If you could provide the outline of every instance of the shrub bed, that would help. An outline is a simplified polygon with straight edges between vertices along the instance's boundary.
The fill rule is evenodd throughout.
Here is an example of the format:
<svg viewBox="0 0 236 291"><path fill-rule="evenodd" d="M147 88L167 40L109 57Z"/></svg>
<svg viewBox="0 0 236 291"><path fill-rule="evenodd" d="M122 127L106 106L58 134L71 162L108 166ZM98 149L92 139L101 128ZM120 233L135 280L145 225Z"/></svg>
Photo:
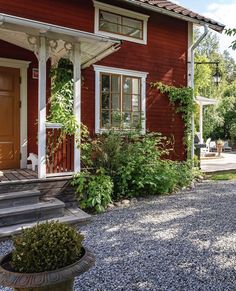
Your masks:
<svg viewBox="0 0 236 291"><path fill-rule="evenodd" d="M158 133L152 133L141 135L134 132L130 132L125 135L114 131L110 131L100 135L96 138L88 141L82 145L84 171L75 175L72 183L75 187L81 207L94 209L98 212L104 211L106 207L112 200L116 201L121 199L148 195L167 194L187 185L192 181L193 177L191 166L189 162L175 162L162 157L168 156L170 145L167 139Z"/></svg>

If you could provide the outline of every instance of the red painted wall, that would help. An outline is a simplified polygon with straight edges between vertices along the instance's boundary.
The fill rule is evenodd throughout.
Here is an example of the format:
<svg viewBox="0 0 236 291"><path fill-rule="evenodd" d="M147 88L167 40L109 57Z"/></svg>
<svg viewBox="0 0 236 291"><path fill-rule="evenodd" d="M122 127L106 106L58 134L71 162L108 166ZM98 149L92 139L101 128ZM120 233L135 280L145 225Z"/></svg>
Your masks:
<svg viewBox="0 0 236 291"><path fill-rule="evenodd" d="M150 15L148 22L148 45L143 45L124 41L119 51L107 57L97 64L107 66L149 72L147 83L147 129L154 131L159 131L168 136L174 136L175 146L175 155L172 156L177 159L183 159L185 155L184 149L182 141L183 135L183 124L181 116L175 114L173 110L170 108L168 98L150 89L149 83L155 81L161 81L167 84L172 84L178 86L187 84L187 38L188 34L187 23L177 19L125 4L114 0L105 2ZM92 32L94 28L94 10L92 1L74 0L70 1L42 0L36 3L29 0L14 0L8 1L0 0L0 12L33 19ZM95 120L94 114L95 110L95 99L94 95L95 77L93 66L83 71L84 81L82 92L82 121L88 126L90 131L93 132ZM33 123L33 109L36 105L31 98L36 99L37 90L33 80L29 80L29 94L31 97L29 101L29 133L35 131L35 127ZM29 53L19 54L17 49L13 51L14 58L29 58ZM0 56L3 56L1 49L0 50Z"/></svg>

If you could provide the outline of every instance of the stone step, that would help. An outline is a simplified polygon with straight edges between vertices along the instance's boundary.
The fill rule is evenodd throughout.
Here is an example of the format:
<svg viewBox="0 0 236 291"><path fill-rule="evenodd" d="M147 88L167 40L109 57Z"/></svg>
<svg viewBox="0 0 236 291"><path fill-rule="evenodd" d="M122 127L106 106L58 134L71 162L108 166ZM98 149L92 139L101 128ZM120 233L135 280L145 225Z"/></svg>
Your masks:
<svg viewBox="0 0 236 291"><path fill-rule="evenodd" d="M41 192L36 190L29 190L27 191L21 191L17 192L5 193L0 194L0 209L14 207L27 205L39 203L39 199L41 195Z"/></svg>
<svg viewBox="0 0 236 291"><path fill-rule="evenodd" d="M70 209L65 211L65 216L49 219L47 221L58 221L76 227L77 229L81 226L85 225L90 222L91 218L92 217L83 211L77 208L78 209ZM32 222L20 224L9 226L4 227L0 227L0 241L7 240L5 239L10 239L13 235L17 235L21 233L22 229L29 228L31 228L38 223L41 223L46 222L46 220L41 221L37 222Z"/></svg>
<svg viewBox="0 0 236 291"><path fill-rule="evenodd" d="M36 204L20 206L12 207L8 208L0 209L0 227L23 223L27 222L31 222L53 218L59 217L64 215L64 212L65 204L61 201L55 198L54 198L49 201L45 202L41 202Z"/></svg>

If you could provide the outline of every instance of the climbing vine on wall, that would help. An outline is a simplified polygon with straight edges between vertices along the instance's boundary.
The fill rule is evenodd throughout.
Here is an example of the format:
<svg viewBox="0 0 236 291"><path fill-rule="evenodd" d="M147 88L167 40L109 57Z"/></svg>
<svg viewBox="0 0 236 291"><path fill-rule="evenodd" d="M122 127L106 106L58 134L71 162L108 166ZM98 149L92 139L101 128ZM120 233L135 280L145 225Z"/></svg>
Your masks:
<svg viewBox="0 0 236 291"><path fill-rule="evenodd" d="M53 68L51 71L52 84L51 88L50 109L48 120L51 122L60 123L62 126L62 132L66 134L72 135L75 133L79 126L73 113L73 66L68 59L61 59L57 67Z"/></svg>
<svg viewBox="0 0 236 291"><path fill-rule="evenodd" d="M178 87L170 86L166 85L161 82L153 82L152 84L151 82L151 87L157 89L163 94L167 94L171 104L175 106L175 109L176 113L181 113L184 122L185 130L184 138L184 142L187 148L188 158L190 154L191 144L191 122L192 114L194 113L195 109L195 105L193 96L193 92L192 88L188 87Z"/></svg>

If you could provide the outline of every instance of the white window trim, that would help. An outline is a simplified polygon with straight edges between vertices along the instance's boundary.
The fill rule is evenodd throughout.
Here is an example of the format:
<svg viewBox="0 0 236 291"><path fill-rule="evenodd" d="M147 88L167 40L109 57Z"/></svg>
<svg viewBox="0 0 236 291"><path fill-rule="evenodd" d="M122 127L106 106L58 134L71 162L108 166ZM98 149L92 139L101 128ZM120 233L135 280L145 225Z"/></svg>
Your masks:
<svg viewBox="0 0 236 291"><path fill-rule="evenodd" d="M141 44L147 44L147 24L149 16L147 15L135 12L132 11L107 4L99 2L94 0L95 13L94 30L95 34L98 34L106 36L113 37L123 40L129 41ZM143 21L143 39L138 39L131 37L123 35L120 35L115 33L107 32L99 30L99 10L103 10L109 12L119 14L119 15L137 19Z"/></svg>
<svg viewBox="0 0 236 291"><path fill-rule="evenodd" d="M116 74L135 77L141 78L141 104L142 124L142 128L141 132L144 133L146 132L146 79L148 74L147 72L143 72L118 68L102 66L98 65L93 65L95 72L95 133L100 133L107 130L100 128L100 118L101 120L100 111L100 90L101 84L100 79L101 73L107 73Z"/></svg>
<svg viewBox="0 0 236 291"><path fill-rule="evenodd" d="M27 150L28 142L27 121L27 78L28 80L27 74L27 70L29 66L30 62L28 61L18 60L14 59L0 58L0 66L5 67L16 68L20 69L21 84L20 85L20 99L21 103L20 114L20 151L21 153L20 168L26 168L27 166Z"/></svg>

